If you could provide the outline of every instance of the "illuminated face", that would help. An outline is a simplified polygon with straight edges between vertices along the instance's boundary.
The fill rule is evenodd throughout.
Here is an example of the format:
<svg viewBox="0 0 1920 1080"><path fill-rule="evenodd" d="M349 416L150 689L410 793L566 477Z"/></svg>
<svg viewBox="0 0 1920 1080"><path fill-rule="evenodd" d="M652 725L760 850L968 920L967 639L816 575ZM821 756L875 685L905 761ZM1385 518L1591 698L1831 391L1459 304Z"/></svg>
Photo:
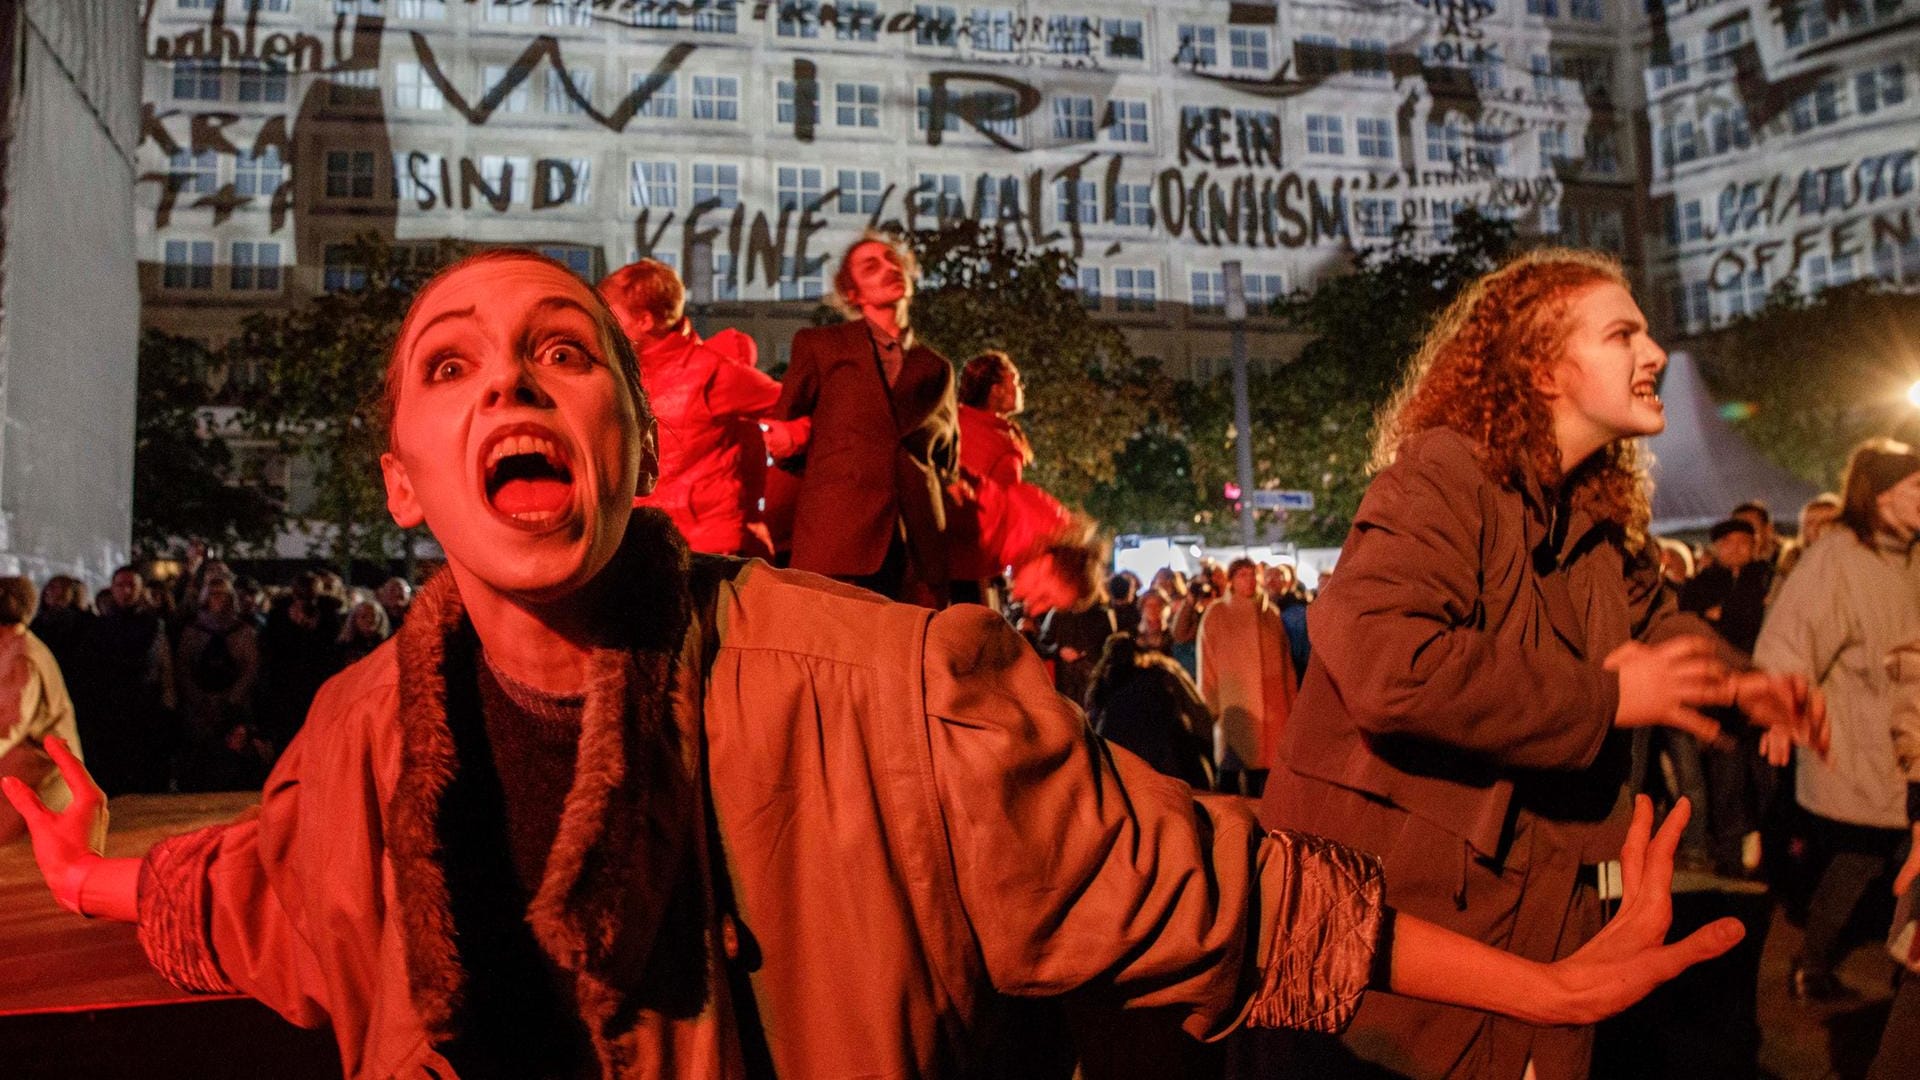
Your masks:
<svg viewBox="0 0 1920 1080"><path fill-rule="evenodd" d="M886 308L910 297L912 289L898 256L888 245L875 241L858 244L848 255L848 266L853 288L848 298L856 306L862 308Z"/></svg>
<svg viewBox="0 0 1920 1080"><path fill-rule="evenodd" d="M115 605L122 609L131 610L141 597L144 587L141 577L133 571L121 571L113 576L110 584L109 591Z"/></svg>
<svg viewBox="0 0 1920 1080"><path fill-rule="evenodd" d="M1003 368L1001 377L990 393L988 401L989 410L999 416L1012 416L1024 411L1024 381L1017 368L1009 364Z"/></svg>
<svg viewBox="0 0 1920 1080"><path fill-rule="evenodd" d="M1920 534L1920 472L1910 474L1879 495L1876 501L1883 527L1889 532L1902 539L1910 539Z"/></svg>
<svg viewBox="0 0 1920 1080"><path fill-rule="evenodd" d="M1292 590L1296 580L1294 569L1289 565L1282 563L1268 568L1265 577L1265 588L1270 595L1283 596Z"/></svg>
<svg viewBox="0 0 1920 1080"><path fill-rule="evenodd" d="M1659 434L1665 427L1664 408L1655 389L1668 357L1649 335L1645 317L1626 288L1609 282L1582 289L1569 303L1567 329L1562 354L1552 373L1550 405L1561 447L1579 446L1588 453L1621 438ZM1563 462L1570 469L1578 460Z"/></svg>
<svg viewBox="0 0 1920 1080"><path fill-rule="evenodd" d="M440 278L417 300L394 363L402 365L390 452L381 459L391 514L403 528L426 523L443 548L464 592L474 586L523 601L548 602L571 596L603 568L622 539L645 462L650 476L651 434L641 432L639 404L610 347L610 328L596 320L594 295L573 274L531 259L480 263Z"/></svg>

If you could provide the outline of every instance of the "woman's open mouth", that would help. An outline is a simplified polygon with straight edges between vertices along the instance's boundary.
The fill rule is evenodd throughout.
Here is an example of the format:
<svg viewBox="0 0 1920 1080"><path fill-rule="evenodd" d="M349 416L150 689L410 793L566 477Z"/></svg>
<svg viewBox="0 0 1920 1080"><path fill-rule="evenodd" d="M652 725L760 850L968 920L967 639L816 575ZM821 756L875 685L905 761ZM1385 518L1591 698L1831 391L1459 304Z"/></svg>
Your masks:
<svg viewBox="0 0 1920 1080"><path fill-rule="evenodd" d="M521 525L539 527L558 521L572 500L573 476L566 456L556 441L542 433L510 432L496 438L484 458L486 498L496 512Z"/></svg>

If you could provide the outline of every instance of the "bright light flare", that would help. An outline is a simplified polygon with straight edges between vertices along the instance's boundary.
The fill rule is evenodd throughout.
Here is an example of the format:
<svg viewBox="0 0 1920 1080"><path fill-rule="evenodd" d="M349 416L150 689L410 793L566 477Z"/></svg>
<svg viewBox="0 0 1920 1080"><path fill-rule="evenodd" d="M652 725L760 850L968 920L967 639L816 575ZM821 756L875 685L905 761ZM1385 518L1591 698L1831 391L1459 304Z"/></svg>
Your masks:
<svg viewBox="0 0 1920 1080"><path fill-rule="evenodd" d="M1920 409L1920 381L1917 381L1909 387L1906 393L1906 397L1909 403L1915 407Z"/></svg>

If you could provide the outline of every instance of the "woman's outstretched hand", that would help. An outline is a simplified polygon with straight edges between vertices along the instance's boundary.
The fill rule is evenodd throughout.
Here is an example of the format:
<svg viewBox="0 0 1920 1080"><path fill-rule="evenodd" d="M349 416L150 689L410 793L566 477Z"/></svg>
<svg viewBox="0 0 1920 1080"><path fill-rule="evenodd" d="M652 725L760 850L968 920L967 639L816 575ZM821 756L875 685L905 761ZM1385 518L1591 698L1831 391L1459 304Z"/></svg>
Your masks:
<svg viewBox="0 0 1920 1080"><path fill-rule="evenodd" d="M1672 921L1671 886L1675 851L1692 807L1681 798L1654 835L1652 800L1637 795L1632 822L1622 854L1623 897L1615 915L1595 937L1575 953L1548 968L1558 1000L1549 1023L1579 1025L1594 1023L1624 1010L1690 966L1725 953L1744 937L1744 924L1731 917L1716 920L1673 944L1664 942Z"/></svg>
<svg viewBox="0 0 1920 1080"><path fill-rule="evenodd" d="M1830 732L1824 695L1801 674L1777 674L1755 670L1734 675L1734 703L1751 722L1765 729L1771 743L1762 749L1772 764L1784 764L1780 753L1771 751L1783 740L1809 747L1824 758L1829 748Z"/></svg>
<svg viewBox="0 0 1920 1080"><path fill-rule="evenodd" d="M35 858L49 887L62 907L79 914L108 914L84 909L82 896L89 877L104 860L108 818L107 798L79 760L60 737L48 737L43 744L71 791L71 803L61 812L50 811L28 785L11 776L0 780L5 796L28 826Z"/></svg>
<svg viewBox="0 0 1920 1080"><path fill-rule="evenodd" d="M1604 669L1618 674L1619 695L1614 725L1620 728L1667 726L1692 734L1706 746L1716 741L1720 733L1719 725L1698 710L1703 707L1731 704L1735 686L1713 643L1703 636L1687 635L1650 645L1631 640L1614 649L1603 661Z"/></svg>

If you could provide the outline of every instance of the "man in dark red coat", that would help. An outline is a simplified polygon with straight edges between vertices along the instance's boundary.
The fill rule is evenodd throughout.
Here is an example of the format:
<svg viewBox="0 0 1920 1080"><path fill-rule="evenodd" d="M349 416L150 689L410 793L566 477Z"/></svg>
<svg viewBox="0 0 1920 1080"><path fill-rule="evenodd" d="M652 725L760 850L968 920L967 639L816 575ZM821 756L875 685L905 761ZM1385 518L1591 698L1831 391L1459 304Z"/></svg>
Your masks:
<svg viewBox="0 0 1920 1080"><path fill-rule="evenodd" d="M645 258L607 275L598 288L639 354L642 380L656 413L660 478L651 493L636 498L636 505L656 506L667 513L694 551L770 557L773 552L758 508L764 485L764 457L769 448L780 454L793 453L796 436L803 443L806 425L764 423L781 395L780 383L755 368L753 340L731 329L704 342L684 314L685 288L670 266Z"/></svg>
<svg viewBox="0 0 1920 1080"><path fill-rule="evenodd" d="M958 475L958 441L953 370L945 357L915 341L906 319L917 268L910 251L890 237L872 232L850 247L835 278L837 304L852 317L838 326L805 329L796 333L776 417L813 420L795 516L791 566L831 576L894 598L937 607L945 601L949 576L943 488Z"/></svg>

